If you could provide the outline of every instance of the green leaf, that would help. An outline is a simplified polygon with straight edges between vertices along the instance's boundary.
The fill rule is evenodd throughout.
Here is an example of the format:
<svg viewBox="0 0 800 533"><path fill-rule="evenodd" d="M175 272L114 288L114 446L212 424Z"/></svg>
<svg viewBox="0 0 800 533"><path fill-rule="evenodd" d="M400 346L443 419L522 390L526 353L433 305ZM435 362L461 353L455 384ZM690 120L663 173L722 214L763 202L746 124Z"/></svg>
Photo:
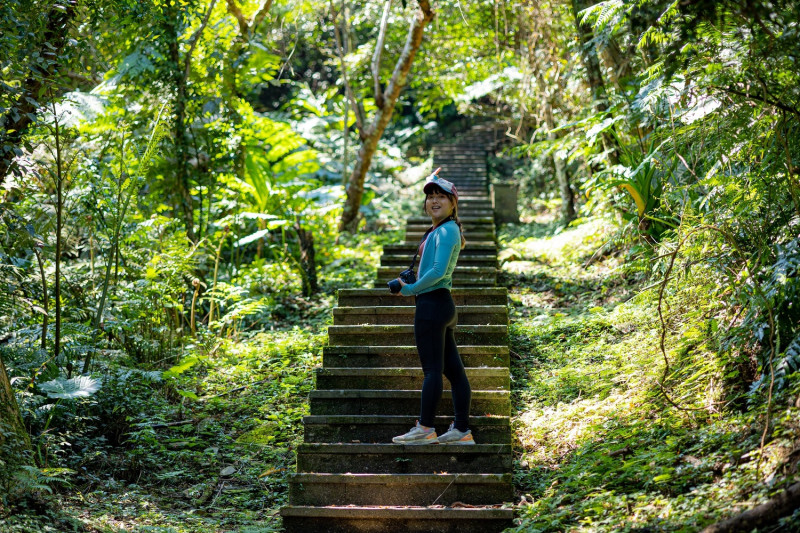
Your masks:
<svg viewBox="0 0 800 533"><path fill-rule="evenodd" d="M83 397L89 397L101 388L101 382L88 376L79 376L70 379L62 378L57 378L53 380L39 385L39 388L46 393L49 398L64 399L73 399Z"/></svg>

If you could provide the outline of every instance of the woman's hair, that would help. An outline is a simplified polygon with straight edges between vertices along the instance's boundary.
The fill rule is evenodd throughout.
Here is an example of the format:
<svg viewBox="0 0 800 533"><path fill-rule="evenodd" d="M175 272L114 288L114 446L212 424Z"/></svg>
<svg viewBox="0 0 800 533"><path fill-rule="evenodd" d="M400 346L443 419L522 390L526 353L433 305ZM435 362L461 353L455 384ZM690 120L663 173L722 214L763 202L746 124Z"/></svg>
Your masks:
<svg viewBox="0 0 800 533"><path fill-rule="evenodd" d="M449 220L453 220L459 227L461 240L461 249L463 249L466 245L463 226L458 217L458 201L454 195L446 191L439 186L434 184L426 195L425 200L423 200L423 213L428 215L426 207L427 197L433 193L437 193L446 195L453 205L454 208Z"/></svg>

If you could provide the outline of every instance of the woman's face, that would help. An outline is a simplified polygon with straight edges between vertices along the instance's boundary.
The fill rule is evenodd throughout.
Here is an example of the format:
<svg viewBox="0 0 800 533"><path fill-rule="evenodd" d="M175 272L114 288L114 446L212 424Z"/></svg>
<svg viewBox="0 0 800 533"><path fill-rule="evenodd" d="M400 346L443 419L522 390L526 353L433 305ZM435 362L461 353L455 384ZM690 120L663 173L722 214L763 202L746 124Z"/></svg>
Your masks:
<svg viewBox="0 0 800 533"><path fill-rule="evenodd" d="M432 218L434 222L438 222L447 218L453 214L454 210L454 204L447 194L439 192L433 192L426 195L425 209L427 214Z"/></svg>

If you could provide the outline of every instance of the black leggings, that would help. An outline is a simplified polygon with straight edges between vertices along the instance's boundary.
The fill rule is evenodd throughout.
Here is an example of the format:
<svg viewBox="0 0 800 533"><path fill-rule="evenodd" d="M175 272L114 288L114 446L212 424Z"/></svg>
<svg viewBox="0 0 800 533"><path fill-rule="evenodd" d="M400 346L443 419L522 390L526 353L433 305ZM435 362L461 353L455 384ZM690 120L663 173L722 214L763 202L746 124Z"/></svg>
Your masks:
<svg viewBox="0 0 800 533"><path fill-rule="evenodd" d="M454 331L457 321L457 312L449 290L442 288L416 296L416 309L414 323L415 340L424 374L421 399L420 425L433 427L436 410L442 394L443 386L442 373L450 381L455 414L454 428L465 432L469 426L469 414L471 398L471 389L455 341Z"/></svg>

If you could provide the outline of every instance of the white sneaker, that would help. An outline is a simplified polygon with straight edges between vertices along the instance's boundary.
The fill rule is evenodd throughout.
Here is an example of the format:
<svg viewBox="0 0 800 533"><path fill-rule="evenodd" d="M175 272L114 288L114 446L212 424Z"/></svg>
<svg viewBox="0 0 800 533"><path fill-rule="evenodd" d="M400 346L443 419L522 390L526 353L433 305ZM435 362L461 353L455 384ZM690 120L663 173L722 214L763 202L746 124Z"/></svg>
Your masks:
<svg viewBox="0 0 800 533"><path fill-rule="evenodd" d="M451 423L447 432L437 438L440 444L465 445L476 445L470 429L465 432L462 432L455 428L453 423Z"/></svg>
<svg viewBox="0 0 800 533"><path fill-rule="evenodd" d="M437 435L434 428L422 426L416 420L416 425L408 432L402 435L394 437L392 440L394 443L410 445L433 444L438 444Z"/></svg>

